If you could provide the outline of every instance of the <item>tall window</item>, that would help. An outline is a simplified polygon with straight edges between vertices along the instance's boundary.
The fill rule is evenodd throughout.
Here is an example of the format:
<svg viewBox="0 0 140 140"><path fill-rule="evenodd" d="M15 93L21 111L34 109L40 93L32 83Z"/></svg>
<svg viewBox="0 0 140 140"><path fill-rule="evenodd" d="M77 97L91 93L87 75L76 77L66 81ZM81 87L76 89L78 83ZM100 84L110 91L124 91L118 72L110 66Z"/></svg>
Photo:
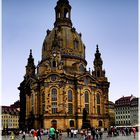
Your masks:
<svg viewBox="0 0 140 140"><path fill-rule="evenodd" d="M56 89L52 89L52 94L51 95L52 101L57 101L57 90Z"/></svg>
<svg viewBox="0 0 140 140"><path fill-rule="evenodd" d="M68 11L65 7L64 12L64 18L68 18Z"/></svg>
<svg viewBox="0 0 140 140"><path fill-rule="evenodd" d="M87 112L88 114L89 112L89 94L86 90L85 93L85 108Z"/></svg>
<svg viewBox="0 0 140 140"><path fill-rule="evenodd" d="M100 104L100 95L98 94L96 95L97 99L97 104Z"/></svg>
<svg viewBox="0 0 140 140"><path fill-rule="evenodd" d="M97 106L97 114L100 115L100 106Z"/></svg>
<svg viewBox="0 0 140 140"><path fill-rule="evenodd" d="M68 93L68 114L73 114L73 109L72 96L72 90L69 90Z"/></svg>
<svg viewBox="0 0 140 140"><path fill-rule="evenodd" d="M34 98L33 94L31 94L31 98L32 110L34 113Z"/></svg>
<svg viewBox="0 0 140 140"><path fill-rule="evenodd" d="M73 104L72 103L68 103L68 114L72 114L73 112Z"/></svg>
<svg viewBox="0 0 140 140"><path fill-rule="evenodd" d="M68 102L72 102L72 91L70 89L68 92Z"/></svg>
<svg viewBox="0 0 140 140"><path fill-rule="evenodd" d="M52 114L56 114L57 112L57 91L54 87L51 92L51 96L52 106Z"/></svg>
<svg viewBox="0 0 140 140"><path fill-rule="evenodd" d="M53 64L53 68L56 68L56 61L54 59Z"/></svg>
<svg viewBox="0 0 140 140"><path fill-rule="evenodd" d="M85 103L89 103L89 95L87 91L85 93Z"/></svg>

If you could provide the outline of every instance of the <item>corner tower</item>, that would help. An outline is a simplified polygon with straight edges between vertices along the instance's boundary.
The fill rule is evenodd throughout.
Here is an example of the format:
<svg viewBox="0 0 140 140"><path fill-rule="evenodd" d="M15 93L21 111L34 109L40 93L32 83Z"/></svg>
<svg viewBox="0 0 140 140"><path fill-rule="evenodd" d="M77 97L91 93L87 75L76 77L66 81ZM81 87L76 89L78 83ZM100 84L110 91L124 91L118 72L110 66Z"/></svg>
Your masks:
<svg viewBox="0 0 140 140"><path fill-rule="evenodd" d="M98 79L102 77L105 77L105 70L102 69L103 62L101 57L101 53L99 51L98 45L96 45L96 49L95 58L93 62L94 68L93 75Z"/></svg>

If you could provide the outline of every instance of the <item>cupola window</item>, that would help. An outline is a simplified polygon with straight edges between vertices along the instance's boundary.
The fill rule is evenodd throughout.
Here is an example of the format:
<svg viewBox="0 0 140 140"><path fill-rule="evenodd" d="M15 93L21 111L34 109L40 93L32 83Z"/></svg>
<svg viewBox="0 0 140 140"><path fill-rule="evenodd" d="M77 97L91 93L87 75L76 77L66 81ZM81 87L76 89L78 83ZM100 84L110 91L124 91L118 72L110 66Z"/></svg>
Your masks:
<svg viewBox="0 0 140 140"><path fill-rule="evenodd" d="M56 61L53 61L53 68L57 67L56 66Z"/></svg>
<svg viewBox="0 0 140 140"><path fill-rule="evenodd" d="M64 12L64 18L68 18L68 11L65 7Z"/></svg>
<svg viewBox="0 0 140 140"><path fill-rule="evenodd" d="M61 16L60 11L58 11L58 18L62 17Z"/></svg>
<svg viewBox="0 0 140 140"><path fill-rule="evenodd" d="M74 47L74 49L78 49L78 41L76 40L73 41Z"/></svg>

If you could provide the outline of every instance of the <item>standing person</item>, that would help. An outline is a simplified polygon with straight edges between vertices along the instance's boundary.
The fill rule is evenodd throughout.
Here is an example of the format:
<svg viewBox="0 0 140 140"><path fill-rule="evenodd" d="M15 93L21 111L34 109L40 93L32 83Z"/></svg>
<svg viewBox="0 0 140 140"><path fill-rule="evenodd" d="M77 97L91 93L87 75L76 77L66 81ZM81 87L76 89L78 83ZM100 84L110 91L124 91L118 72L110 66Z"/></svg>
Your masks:
<svg viewBox="0 0 140 140"><path fill-rule="evenodd" d="M54 140L55 140L55 130L52 126L49 130L50 139L51 138Z"/></svg>
<svg viewBox="0 0 140 140"><path fill-rule="evenodd" d="M74 129L73 134L74 134L74 138L78 137L77 136L77 131L78 130Z"/></svg>
<svg viewBox="0 0 140 140"><path fill-rule="evenodd" d="M59 133L60 140L62 140L62 130L60 128Z"/></svg>
<svg viewBox="0 0 140 140"><path fill-rule="evenodd" d="M25 131L23 131L22 139L26 140L25 139Z"/></svg>
<svg viewBox="0 0 140 140"><path fill-rule="evenodd" d="M73 128L71 128L71 138L73 138L73 134L74 132Z"/></svg>
<svg viewBox="0 0 140 140"><path fill-rule="evenodd" d="M14 140L15 138L14 132L12 131L11 133L10 140Z"/></svg>
<svg viewBox="0 0 140 140"><path fill-rule="evenodd" d="M34 140L37 140L37 132L38 131L34 130L33 135L34 136Z"/></svg>
<svg viewBox="0 0 140 140"><path fill-rule="evenodd" d="M67 127L67 137L69 137L70 131L69 127L68 129Z"/></svg>
<svg viewBox="0 0 140 140"><path fill-rule="evenodd" d="M98 129L96 129L96 139L98 139Z"/></svg>
<svg viewBox="0 0 140 140"><path fill-rule="evenodd" d="M55 132L56 134L56 140L58 140L59 132L57 128Z"/></svg>
<svg viewBox="0 0 140 140"><path fill-rule="evenodd" d="M88 138L88 140L91 140L91 131L89 127L87 132Z"/></svg>
<svg viewBox="0 0 140 140"><path fill-rule="evenodd" d="M95 138L96 132L94 127L91 128L91 132L93 139L94 140Z"/></svg>
<svg viewBox="0 0 140 140"><path fill-rule="evenodd" d="M133 128L132 131L133 129L134 139L136 135L136 128L134 126Z"/></svg>
<svg viewBox="0 0 140 140"><path fill-rule="evenodd" d="M42 138L41 129L38 129L37 134L37 138L38 140L42 140Z"/></svg>
<svg viewBox="0 0 140 140"><path fill-rule="evenodd" d="M103 135L101 128L99 132L100 139L102 139L102 133Z"/></svg>

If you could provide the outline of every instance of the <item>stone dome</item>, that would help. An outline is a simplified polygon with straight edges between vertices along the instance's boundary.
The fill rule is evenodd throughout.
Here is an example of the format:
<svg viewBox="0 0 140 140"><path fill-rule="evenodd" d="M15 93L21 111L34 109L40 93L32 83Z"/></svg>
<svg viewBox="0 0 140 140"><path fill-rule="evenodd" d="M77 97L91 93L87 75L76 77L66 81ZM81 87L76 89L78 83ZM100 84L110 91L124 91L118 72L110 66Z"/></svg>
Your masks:
<svg viewBox="0 0 140 140"><path fill-rule="evenodd" d="M68 0L59 0L55 8L56 20L55 18L54 28L51 30L47 30L47 34L44 40L42 48L42 61L46 60L50 58L52 54L52 51L56 49L56 45L59 49L61 54L62 59L65 58L72 58L77 59L81 61L86 65L87 63L85 59L85 46L82 41L81 36L82 36L80 32L79 34L73 26L72 28L71 15L71 7L69 4Z"/></svg>
<svg viewBox="0 0 140 140"><path fill-rule="evenodd" d="M62 58L63 57L76 57L80 59L85 59L85 47L81 39L81 32L80 34L78 33L77 32L75 28L71 28L67 26L61 26L57 27L54 27L52 31L48 30L43 44L42 53L42 60L44 60L51 56L50 52L54 47L53 45L55 41L60 48Z"/></svg>

